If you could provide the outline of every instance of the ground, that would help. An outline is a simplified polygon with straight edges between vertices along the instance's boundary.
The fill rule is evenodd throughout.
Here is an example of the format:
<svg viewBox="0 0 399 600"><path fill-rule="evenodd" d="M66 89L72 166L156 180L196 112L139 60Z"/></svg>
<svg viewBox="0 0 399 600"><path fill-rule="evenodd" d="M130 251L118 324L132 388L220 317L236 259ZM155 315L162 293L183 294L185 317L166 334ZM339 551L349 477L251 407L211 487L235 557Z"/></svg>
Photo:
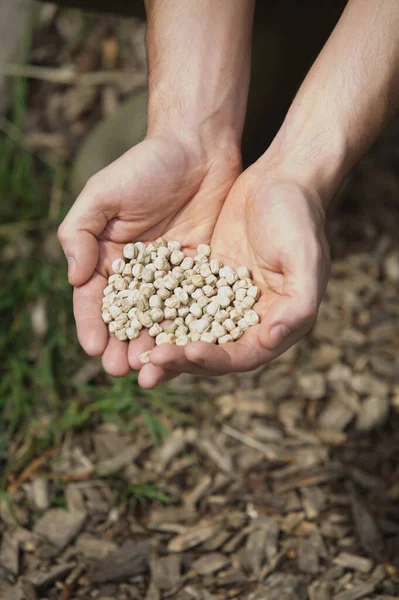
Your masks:
<svg viewBox="0 0 399 600"><path fill-rule="evenodd" d="M64 262L54 231L68 208L69 167L87 133L144 82L143 24L109 17L90 17L48 6L40 11L31 41L26 40L26 64L11 68L11 111L1 120L0 173L1 212L0 427L0 597L6 599L138 599L208 600L238 598L246 600L350 600L399 598L398 460L399 456L399 245L397 239L399 184L399 124L394 122L346 183L328 225L333 259L332 276L316 327L308 337L278 360L254 373L211 379L184 376L155 392L140 392L134 375L118 381L103 374L100 362L83 356L76 342Z"/></svg>

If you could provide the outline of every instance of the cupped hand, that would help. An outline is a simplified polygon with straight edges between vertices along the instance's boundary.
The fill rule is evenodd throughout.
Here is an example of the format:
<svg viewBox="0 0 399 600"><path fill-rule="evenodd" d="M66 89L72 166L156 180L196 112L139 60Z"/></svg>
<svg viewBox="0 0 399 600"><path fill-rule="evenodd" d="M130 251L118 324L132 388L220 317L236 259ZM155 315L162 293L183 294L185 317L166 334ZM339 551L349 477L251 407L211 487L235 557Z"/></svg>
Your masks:
<svg viewBox="0 0 399 600"><path fill-rule="evenodd" d="M113 260L122 256L124 244L133 241L152 241L159 237L181 241L185 248L194 248L201 242L209 243L218 217L228 193L241 170L240 152L232 145L215 144L208 152L194 139L164 136L147 138L109 166L91 178L60 226L58 235L68 262L68 278L74 289L74 311L79 341L88 355L103 355L103 364L106 371L115 376L124 376L131 369L141 368L139 354L152 347L153 342L146 331L137 339L127 344L111 336L101 318L101 300ZM154 370L157 381L172 376L161 369Z"/></svg>
<svg viewBox="0 0 399 600"><path fill-rule="evenodd" d="M219 375L231 372L250 371L272 360L304 336L314 324L329 276L329 251L324 229L325 213L319 197L293 180L268 169L262 161L257 162L240 176L231 190L221 211L211 240L212 256L222 259L224 263L233 266L245 265L250 268L254 282L260 288L261 296L254 308L260 316L260 323L248 329L239 341L218 345L197 342L182 346L160 346L151 351L151 365L146 365L146 380L153 386L158 385L160 368L168 372L185 372L203 375Z"/></svg>

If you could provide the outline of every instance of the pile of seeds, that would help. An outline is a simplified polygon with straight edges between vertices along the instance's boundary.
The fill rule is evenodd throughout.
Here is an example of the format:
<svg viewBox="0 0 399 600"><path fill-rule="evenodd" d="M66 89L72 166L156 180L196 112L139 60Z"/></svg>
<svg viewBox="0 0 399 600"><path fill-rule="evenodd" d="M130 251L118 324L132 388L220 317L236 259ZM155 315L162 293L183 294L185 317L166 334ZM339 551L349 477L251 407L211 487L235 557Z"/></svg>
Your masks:
<svg viewBox="0 0 399 600"><path fill-rule="evenodd" d="M223 264L219 259L210 259L211 248L204 244L198 245L196 257L186 256L181 249L181 243L160 238L146 245L142 242L130 243L124 247L124 258L117 259L111 264L114 274L110 276L104 292L102 317L110 332L120 340L131 340L137 338L141 329L147 328L150 336L154 337L157 345L166 343L181 345L200 340L205 342L222 344L238 340L249 327L259 322L259 316L252 308L259 297L259 289L252 283L248 267L242 266L236 270Z"/></svg>

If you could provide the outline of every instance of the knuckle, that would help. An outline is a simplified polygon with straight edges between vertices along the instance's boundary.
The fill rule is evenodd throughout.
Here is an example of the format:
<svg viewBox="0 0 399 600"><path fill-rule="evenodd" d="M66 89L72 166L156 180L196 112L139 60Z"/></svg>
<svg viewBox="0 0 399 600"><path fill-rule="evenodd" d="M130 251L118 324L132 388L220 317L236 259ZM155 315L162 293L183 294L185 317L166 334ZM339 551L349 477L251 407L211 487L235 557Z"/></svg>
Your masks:
<svg viewBox="0 0 399 600"><path fill-rule="evenodd" d="M58 239L61 244L65 243L68 237L67 230L67 228L64 221L59 226L57 231L57 235Z"/></svg>

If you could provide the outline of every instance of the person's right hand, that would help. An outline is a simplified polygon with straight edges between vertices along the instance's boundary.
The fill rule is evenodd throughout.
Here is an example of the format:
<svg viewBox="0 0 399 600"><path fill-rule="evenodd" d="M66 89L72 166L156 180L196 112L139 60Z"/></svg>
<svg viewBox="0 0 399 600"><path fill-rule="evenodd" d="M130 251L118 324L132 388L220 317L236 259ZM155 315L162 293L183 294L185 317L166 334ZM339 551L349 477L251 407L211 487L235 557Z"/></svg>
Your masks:
<svg viewBox="0 0 399 600"><path fill-rule="evenodd" d="M210 150L205 150L203 146L187 137L183 139L173 136L147 138L109 166L91 178L59 228L59 238L68 262L68 278L74 289L74 311L79 341L86 352L93 356L103 355L103 364L106 371L114 376L124 376L132 369L140 369L139 355L154 345L146 331L128 344L109 336L108 330L101 317L101 300L108 276L112 274L111 265L114 259L122 257L124 244L134 241L152 241L160 236L181 242L186 249L195 249L199 243L209 243L225 198L241 170L241 157L237 147L230 143L215 143Z"/></svg>

